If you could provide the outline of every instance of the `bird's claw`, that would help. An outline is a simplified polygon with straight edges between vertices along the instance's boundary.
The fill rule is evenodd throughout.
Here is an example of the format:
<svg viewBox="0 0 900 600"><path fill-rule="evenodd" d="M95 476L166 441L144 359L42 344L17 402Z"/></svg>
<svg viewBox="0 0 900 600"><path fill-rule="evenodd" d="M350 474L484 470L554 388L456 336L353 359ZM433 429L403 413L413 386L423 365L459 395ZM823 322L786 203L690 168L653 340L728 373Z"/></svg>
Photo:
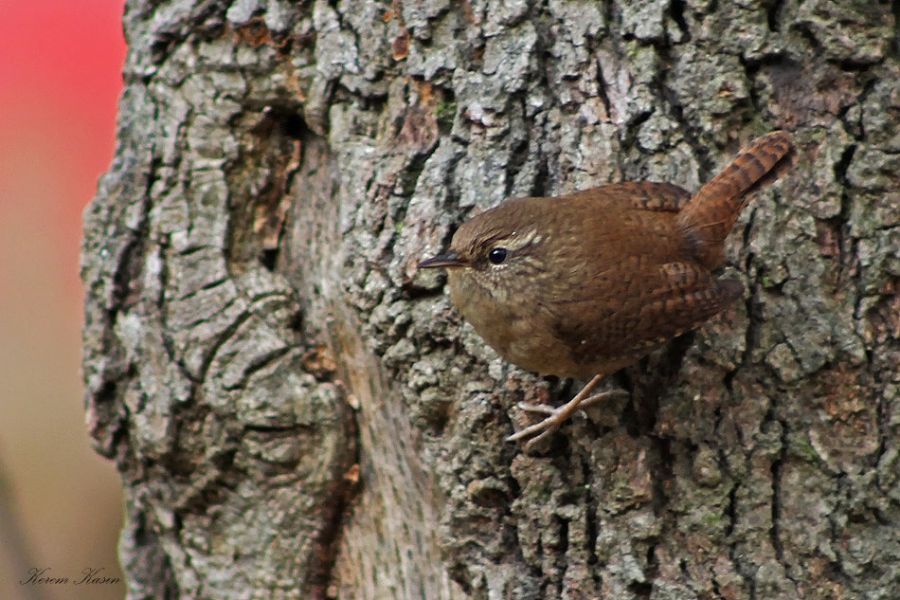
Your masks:
<svg viewBox="0 0 900 600"><path fill-rule="evenodd" d="M544 419L521 430L507 437L505 441L514 442L533 436L524 446L525 450L529 451L542 440L546 438L558 429L573 413L610 397L624 394L627 395L626 390L616 389L598 393L582 400L577 397L562 406L556 407L544 404L519 403L518 407L527 412L548 415Z"/></svg>

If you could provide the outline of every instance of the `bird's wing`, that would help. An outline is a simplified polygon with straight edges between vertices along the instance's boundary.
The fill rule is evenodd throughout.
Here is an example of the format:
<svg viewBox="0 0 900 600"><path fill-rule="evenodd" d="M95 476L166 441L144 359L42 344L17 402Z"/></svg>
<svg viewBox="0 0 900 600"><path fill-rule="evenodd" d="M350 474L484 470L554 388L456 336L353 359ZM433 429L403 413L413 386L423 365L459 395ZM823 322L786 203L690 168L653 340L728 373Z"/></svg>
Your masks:
<svg viewBox="0 0 900 600"><path fill-rule="evenodd" d="M743 288L739 282L731 280L717 281L704 267L688 262L670 262L645 270L622 274L622 285L603 298L581 298L556 311L555 331L559 339L567 341L574 361L586 365L586 370L601 370L598 366L637 359L675 337L700 325L740 296Z"/></svg>
<svg viewBox="0 0 900 600"><path fill-rule="evenodd" d="M677 212L690 200L691 194L682 188L669 183L647 182L624 182L605 185L573 193L569 196L628 206L630 208L654 211Z"/></svg>

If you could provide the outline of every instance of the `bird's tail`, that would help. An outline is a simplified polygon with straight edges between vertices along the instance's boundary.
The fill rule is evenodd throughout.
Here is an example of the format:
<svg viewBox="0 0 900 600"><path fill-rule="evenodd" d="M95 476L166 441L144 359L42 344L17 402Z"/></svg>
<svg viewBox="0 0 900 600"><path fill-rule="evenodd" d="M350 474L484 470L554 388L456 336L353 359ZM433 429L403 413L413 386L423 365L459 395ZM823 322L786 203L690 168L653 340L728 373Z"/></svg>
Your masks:
<svg viewBox="0 0 900 600"><path fill-rule="evenodd" d="M745 149L723 170L699 190L678 214L678 222L690 244L693 252L700 263L712 269L724 262L723 247L725 239L730 232L748 198L748 193L777 179L785 169L774 169L786 162L784 158L791 153L793 147L789 133L776 131L756 139Z"/></svg>

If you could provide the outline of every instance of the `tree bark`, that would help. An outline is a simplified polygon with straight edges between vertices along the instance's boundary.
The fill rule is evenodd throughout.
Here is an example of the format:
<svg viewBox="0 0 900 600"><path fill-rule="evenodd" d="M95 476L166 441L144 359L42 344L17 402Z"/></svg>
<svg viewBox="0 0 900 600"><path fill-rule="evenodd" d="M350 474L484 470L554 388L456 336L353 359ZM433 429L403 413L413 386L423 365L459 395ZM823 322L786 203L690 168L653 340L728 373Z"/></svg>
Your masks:
<svg viewBox="0 0 900 600"><path fill-rule="evenodd" d="M128 498L120 553L132 598L474 598L759 599L900 597L900 241L900 75L896 2L807 0L732 3L695 0L493 2L436 0L377 2L256 0L132 0L126 6L127 58L116 157L85 217L83 277L87 291L84 364L88 425L99 452L116 460ZM516 401L561 400L575 386L543 380L501 361L448 304L441 273L416 273L415 263L445 247L458 222L513 195L553 195L622 179L653 179L697 189L751 137L778 128L793 132L797 164L778 184L755 197L729 241L727 273L745 282L745 298L705 326L612 378L630 396L573 418L543 451L530 456L502 440L526 420Z"/></svg>

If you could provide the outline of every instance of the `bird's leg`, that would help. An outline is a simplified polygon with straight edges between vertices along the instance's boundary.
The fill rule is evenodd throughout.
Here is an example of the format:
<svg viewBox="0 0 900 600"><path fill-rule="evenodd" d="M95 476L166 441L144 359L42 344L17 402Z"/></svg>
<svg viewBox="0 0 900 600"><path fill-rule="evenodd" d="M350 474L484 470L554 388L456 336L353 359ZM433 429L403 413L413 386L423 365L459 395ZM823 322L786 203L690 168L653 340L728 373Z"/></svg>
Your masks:
<svg viewBox="0 0 900 600"><path fill-rule="evenodd" d="M623 389L613 389L599 392L581 401L577 409L584 410L602 401L614 396L623 395L628 395L627 391ZM523 411L530 413L548 416L554 415L562 408L547 404L539 404L523 402L519 402L516 406Z"/></svg>
<svg viewBox="0 0 900 600"><path fill-rule="evenodd" d="M506 438L506 441L515 441L538 434L526 444L526 450L555 431L577 410L617 392L604 392L588 397L604 378L604 374L597 374L579 392L574 398L562 406L548 409L534 405L524 405L523 409L535 412L542 412L550 416L535 424L525 428Z"/></svg>

